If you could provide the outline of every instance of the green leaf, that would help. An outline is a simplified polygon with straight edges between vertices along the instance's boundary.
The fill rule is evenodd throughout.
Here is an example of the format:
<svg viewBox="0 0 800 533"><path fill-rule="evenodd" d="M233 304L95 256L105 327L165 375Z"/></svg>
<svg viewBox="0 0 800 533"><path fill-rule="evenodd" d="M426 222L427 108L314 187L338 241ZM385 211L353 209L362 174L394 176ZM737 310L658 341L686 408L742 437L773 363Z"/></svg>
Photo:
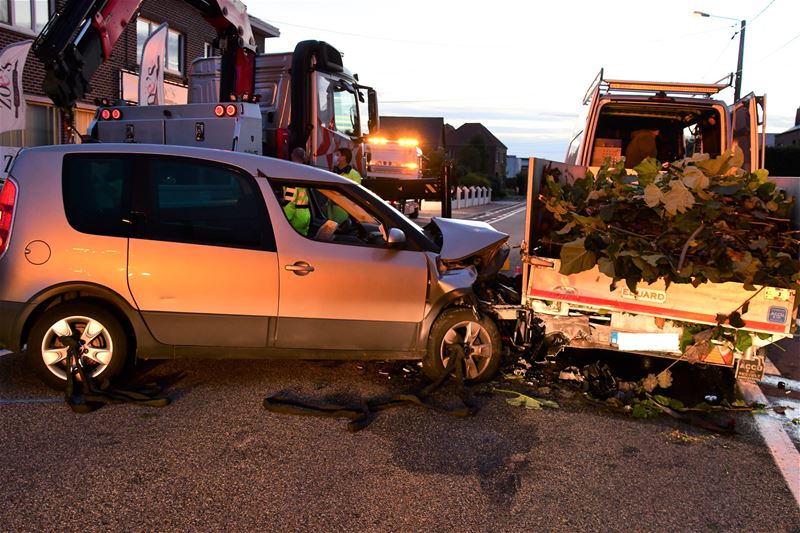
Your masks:
<svg viewBox="0 0 800 533"><path fill-rule="evenodd" d="M644 160L638 165L634 169L638 176L639 183L643 188L654 182L655 178L660 170L660 166L656 159L649 157Z"/></svg>
<svg viewBox="0 0 800 533"><path fill-rule="evenodd" d="M597 262L600 272L611 278L614 278L616 274L615 275L614 261L606 257L601 257Z"/></svg>
<svg viewBox="0 0 800 533"><path fill-rule="evenodd" d="M597 257L594 253L585 249L584 243L585 239L581 238L562 245L560 254L561 264L559 273L566 275L579 273L593 268L597 262Z"/></svg>
<svg viewBox="0 0 800 533"><path fill-rule="evenodd" d="M735 348L740 352L745 353L752 345L752 337L749 332L743 331L737 331L736 336L734 343Z"/></svg>

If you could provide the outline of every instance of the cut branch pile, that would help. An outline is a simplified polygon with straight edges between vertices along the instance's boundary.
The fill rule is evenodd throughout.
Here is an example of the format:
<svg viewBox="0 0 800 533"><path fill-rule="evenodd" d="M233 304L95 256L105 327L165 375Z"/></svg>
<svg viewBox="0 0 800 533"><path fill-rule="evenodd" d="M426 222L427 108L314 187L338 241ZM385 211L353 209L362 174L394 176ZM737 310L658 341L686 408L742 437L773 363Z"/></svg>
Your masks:
<svg viewBox="0 0 800 533"><path fill-rule="evenodd" d="M668 287L671 283L738 282L753 291L760 285L800 290L800 230L791 227L790 213L795 200L767 180L767 171L746 172L741 169L744 157L738 148L714 159L701 154L663 166L653 158L643 161L630 176L621 163L613 167L602 166L595 177L591 173L568 184L554 171L548 173L539 199L554 219L553 230L544 242L560 246L561 274L573 274L597 267L613 280L612 289L622 280L633 292L640 281L651 283L663 278Z"/></svg>

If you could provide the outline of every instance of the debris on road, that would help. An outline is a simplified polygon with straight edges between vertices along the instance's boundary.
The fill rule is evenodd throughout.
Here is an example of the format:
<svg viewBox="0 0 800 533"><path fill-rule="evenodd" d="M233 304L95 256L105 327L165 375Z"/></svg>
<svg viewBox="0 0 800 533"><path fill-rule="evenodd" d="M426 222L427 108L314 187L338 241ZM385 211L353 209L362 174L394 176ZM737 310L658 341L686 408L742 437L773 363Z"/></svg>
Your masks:
<svg viewBox="0 0 800 533"><path fill-rule="evenodd" d="M98 384L92 376L85 370L80 352L81 347L80 340L70 336L60 336L59 340L67 349L67 382L65 390L65 401L74 412L83 414L95 411L105 405L113 404L130 403L153 407L164 407L170 403L170 399L161 395L165 384L155 382L140 385L130 388L124 388L113 386L107 380ZM182 374L164 378L170 382L174 382L181 378Z"/></svg>
<svg viewBox="0 0 800 533"><path fill-rule="evenodd" d="M542 409L542 407L546 407L554 409L559 409L559 404L553 401L541 398L535 398L516 391L504 389L499 389L493 388L491 392L496 392L515 395L513 398L506 398L507 403L513 406L522 406L527 409L536 410Z"/></svg>

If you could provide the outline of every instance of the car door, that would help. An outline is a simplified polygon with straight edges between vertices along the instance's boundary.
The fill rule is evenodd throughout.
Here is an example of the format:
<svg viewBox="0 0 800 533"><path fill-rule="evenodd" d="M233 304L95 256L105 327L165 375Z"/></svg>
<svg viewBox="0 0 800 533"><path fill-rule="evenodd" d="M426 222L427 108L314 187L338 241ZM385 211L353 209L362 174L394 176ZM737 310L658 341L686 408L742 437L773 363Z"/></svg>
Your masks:
<svg viewBox="0 0 800 533"><path fill-rule="evenodd" d="M731 106L731 147L740 147L744 155L744 163L742 168L747 171L753 171L764 166L760 164L759 153L758 130L759 121L758 116L758 98L751 92Z"/></svg>
<svg viewBox="0 0 800 533"><path fill-rule="evenodd" d="M253 177L238 169L194 158L152 156L137 161L137 171L142 177L134 201L136 212L132 221L136 238L130 238L128 274L130 291L148 327L159 342L175 345L261 347L266 346L270 320L276 319L278 307L278 264L274 238L261 191Z"/></svg>
<svg viewBox="0 0 800 533"><path fill-rule="evenodd" d="M279 263L280 289L276 346L286 348L361 351L410 351L414 348L425 310L428 282L428 263L424 252L407 249L390 249L380 229L381 218L357 197L346 194L346 187L337 189L309 188L309 195L312 199L312 222L307 235L303 235L293 228L285 217L274 216ZM336 204L352 217L359 218L361 227L370 230L371 235L364 238L349 234L334 236L325 230L334 222L319 219L337 211L330 205L324 206L325 201Z"/></svg>

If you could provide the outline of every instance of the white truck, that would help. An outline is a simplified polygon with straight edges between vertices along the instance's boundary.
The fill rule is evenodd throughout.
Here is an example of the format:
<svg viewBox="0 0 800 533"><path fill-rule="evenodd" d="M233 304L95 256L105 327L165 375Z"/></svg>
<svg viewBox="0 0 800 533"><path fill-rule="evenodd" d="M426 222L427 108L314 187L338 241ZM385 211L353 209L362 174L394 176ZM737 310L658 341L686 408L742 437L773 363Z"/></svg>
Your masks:
<svg viewBox="0 0 800 533"><path fill-rule="evenodd" d="M531 157L529 167L525 235L522 247L523 269L521 306L493 306L497 318L516 322L514 341L519 347L531 346L540 332L537 319L543 324L546 333L557 335L564 346L612 350L650 355L734 368L738 378L760 380L764 371L764 346L795 333L798 295L791 289L759 286L748 291L742 283L702 283L695 287L688 283L640 282L632 292L624 281L617 284L597 267L577 273L562 274L559 256L542 241L553 227L548 227L548 174L563 184L585 177L587 170L596 171L607 157L612 163L626 157L625 168L635 167L641 157L632 146L637 131L648 130L652 142L644 143L649 155L668 162L703 152L715 157L737 146L744 151L744 170L763 169L764 99L751 94L731 106L710 97L726 86L722 85L642 82L603 79L602 70L585 97L583 116L569 146L565 164ZM742 351L728 343L715 343L712 349L688 353L682 340L686 332L720 325L720 316L739 310L743 324L735 327L723 321L722 327L751 337ZM800 178L775 178L780 187L797 197ZM800 228L800 209L794 204L794 228Z"/></svg>
<svg viewBox="0 0 800 533"><path fill-rule="evenodd" d="M401 188L406 180L418 180L422 178L423 155L416 139L388 139L384 137L369 137L367 153L367 183L374 182L378 180L397 180ZM413 219L418 217L422 200L413 198L400 198L389 202L392 206Z"/></svg>
<svg viewBox="0 0 800 533"><path fill-rule="evenodd" d="M378 127L378 108L376 92L372 88L359 84L357 75L344 68L341 53L328 43L313 40L300 42L293 52L256 55L255 59L253 92L231 101L221 100L221 57L199 58L192 63L189 78L189 103L184 105L140 106L116 106L100 108L89 128L89 135L97 141L167 144L225 149L253 153L286 159L293 148L303 147L314 165L328 169L333 167L333 153L337 148L346 147L353 151L353 166L364 176L366 169L366 155L363 138Z"/></svg>

